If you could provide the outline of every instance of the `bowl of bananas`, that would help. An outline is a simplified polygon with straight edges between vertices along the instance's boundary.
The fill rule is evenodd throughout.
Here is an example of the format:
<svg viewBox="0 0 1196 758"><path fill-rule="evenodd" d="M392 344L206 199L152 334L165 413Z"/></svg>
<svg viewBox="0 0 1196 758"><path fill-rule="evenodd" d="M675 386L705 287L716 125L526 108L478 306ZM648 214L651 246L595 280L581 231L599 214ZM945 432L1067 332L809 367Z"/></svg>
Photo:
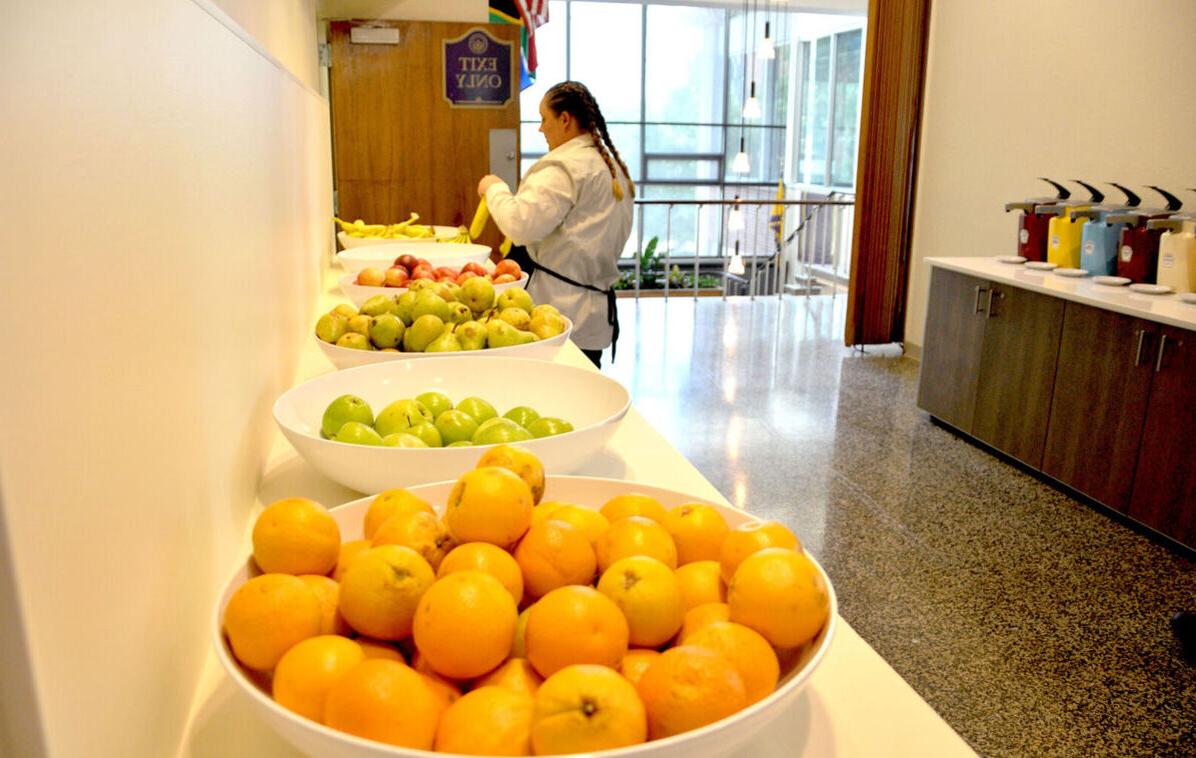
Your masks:
<svg viewBox="0 0 1196 758"><path fill-rule="evenodd" d="M351 223L338 218L334 219L339 227L338 238L342 248L346 249L398 242L413 242L426 244L440 242L469 242L468 230L463 227L416 224L420 215L412 212L407 220L396 224L366 224L361 218Z"/></svg>

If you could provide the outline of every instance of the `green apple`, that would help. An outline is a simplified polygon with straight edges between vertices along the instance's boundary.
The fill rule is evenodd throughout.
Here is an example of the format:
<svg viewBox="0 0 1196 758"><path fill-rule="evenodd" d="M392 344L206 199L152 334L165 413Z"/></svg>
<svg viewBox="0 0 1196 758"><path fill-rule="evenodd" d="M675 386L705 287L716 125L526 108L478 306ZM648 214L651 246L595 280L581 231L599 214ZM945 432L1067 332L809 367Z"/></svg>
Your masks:
<svg viewBox="0 0 1196 758"><path fill-rule="evenodd" d="M403 349L407 352L423 352L429 344L444 332L444 321L433 314L427 314L418 318L406 329L403 339Z"/></svg>
<svg viewBox="0 0 1196 758"><path fill-rule="evenodd" d="M431 414L424 406L414 399L401 399L391 403L378 414L374 425L378 432L383 436L398 432L407 432L412 427L421 423L428 423L433 420Z"/></svg>
<svg viewBox="0 0 1196 758"><path fill-rule="evenodd" d="M344 443L368 445L382 445L382 438L374 428L366 424L354 420L343 424L332 440Z"/></svg>
<svg viewBox="0 0 1196 758"><path fill-rule="evenodd" d="M424 352L428 353L443 352L452 352L461 351L462 348L455 334L450 330L446 330L442 334L427 345Z"/></svg>
<svg viewBox="0 0 1196 758"><path fill-rule="evenodd" d="M472 438L473 445L481 445L500 444L516 442L532 439L532 435L530 432L509 419L503 418L497 418L491 423L479 428Z"/></svg>
<svg viewBox="0 0 1196 758"><path fill-rule="evenodd" d="M355 395L345 394L332 401L326 408L323 414L321 426L321 436L332 439L344 424L353 421L371 425L374 421L372 410L365 400Z"/></svg>
<svg viewBox="0 0 1196 758"><path fill-rule="evenodd" d="M450 398L443 393L435 391L428 391L416 396L415 400L424 406L431 414L433 419L437 418L444 412L453 408L453 404Z"/></svg>
<svg viewBox="0 0 1196 758"><path fill-rule="evenodd" d="M412 426L407 433L415 436L424 442L427 447L442 447L443 443L442 436L432 422L424 422Z"/></svg>
<svg viewBox="0 0 1196 758"><path fill-rule="evenodd" d="M370 340L377 348L394 348L401 342L405 329L403 322L393 313L386 312L376 316L370 330Z"/></svg>
<svg viewBox="0 0 1196 758"><path fill-rule="evenodd" d="M456 409L465 413L473 418L480 424L488 420L498 416L496 409L489 402L477 397L469 397L464 399L457 404Z"/></svg>
<svg viewBox="0 0 1196 758"><path fill-rule="evenodd" d="M487 333L487 343L490 348L496 348L507 347L520 344L518 336L521 332L505 321L498 319L493 319L486 323Z"/></svg>
<svg viewBox="0 0 1196 758"><path fill-rule="evenodd" d="M444 447L463 447L472 446L473 443L469 440L461 440L454 442L447 445Z"/></svg>
<svg viewBox="0 0 1196 758"><path fill-rule="evenodd" d="M498 296L496 302L496 306L501 310L511 307L519 308L530 314L534 307L533 299L527 291L518 287L512 287L501 292Z"/></svg>
<svg viewBox="0 0 1196 758"><path fill-rule="evenodd" d="M528 329L540 339L549 339L563 333L567 327L567 323L563 317L558 314L545 312L533 316L530 320Z"/></svg>
<svg viewBox="0 0 1196 758"><path fill-rule="evenodd" d="M455 325L463 324L471 320L473 316L472 311L465 304L458 302L449 302L450 321Z"/></svg>
<svg viewBox="0 0 1196 758"><path fill-rule="evenodd" d="M366 300L361 306L360 311L363 314L376 317L384 313L397 314L398 308L396 301L393 297L386 295L375 295Z"/></svg>
<svg viewBox="0 0 1196 758"><path fill-rule="evenodd" d="M334 307L332 312L337 313L347 319L351 318L358 315L358 311L352 304L341 303Z"/></svg>
<svg viewBox="0 0 1196 758"><path fill-rule="evenodd" d="M513 421L521 427L528 428L530 423L540 418L539 413L530 407L524 406L519 406L509 410L503 417Z"/></svg>
<svg viewBox="0 0 1196 758"><path fill-rule="evenodd" d="M574 429L571 423L555 417L541 417L530 423L527 427L528 431L536 438L541 438L573 431Z"/></svg>
<svg viewBox="0 0 1196 758"><path fill-rule="evenodd" d="M323 341L334 344L346 333L348 325L348 319L341 314L334 312L330 312L320 317L316 325L315 330L317 337Z"/></svg>
<svg viewBox="0 0 1196 758"><path fill-rule="evenodd" d="M480 314L495 306L495 292L492 283L481 277L474 277L469 279L461 286L460 301L469 307L474 314Z"/></svg>
<svg viewBox="0 0 1196 758"><path fill-rule="evenodd" d="M471 440L478 427L477 421L470 415L456 409L451 409L442 413L436 418L435 427L440 432L442 439L446 446L452 446L455 442Z"/></svg>
<svg viewBox="0 0 1196 758"><path fill-rule="evenodd" d="M417 295L414 291L409 291L400 295L396 300L396 314L403 322L406 326L410 326L414 320L413 311Z"/></svg>
<svg viewBox="0 0 1196 758"><path fill-rule="evenodd" d="M450 320L450 310L447 302L433 291L426 290L417 293L415 303L412 312L413 317L417 320L424 315L436 315L442 322Z"/></svg>
<svg viewBox="0 0 1196 758"><path fill-rule="evenodd" d="M525 331L528 330L530 323L530 317L527 311L516 307L506 307L499 314L499 318L510 324L517 329Z"/></svg>
<svg viewBox="0 0 1196 758"><path fill-rule="evenodd" d="M345 348L365 350L374 350L373 346L368 337L368 336L355 332L348 332L335 342L336 346Z"/></svg>
<svg viewBox="0 0 1196 758"><path fill-rule="evenodd" d="M430 446L419 437L409 433L397 432L381 438L381 444L385 446L389 446L409 448L426 448Z"/></svg>
<svg viewBox="0 0 1196 758"><path fill-rule="evenodd" d="M477 321L468 321L457 326L454 331L457 336L463 350L474 350L485 349L487 342L487 334L485 326Z"/></svg>

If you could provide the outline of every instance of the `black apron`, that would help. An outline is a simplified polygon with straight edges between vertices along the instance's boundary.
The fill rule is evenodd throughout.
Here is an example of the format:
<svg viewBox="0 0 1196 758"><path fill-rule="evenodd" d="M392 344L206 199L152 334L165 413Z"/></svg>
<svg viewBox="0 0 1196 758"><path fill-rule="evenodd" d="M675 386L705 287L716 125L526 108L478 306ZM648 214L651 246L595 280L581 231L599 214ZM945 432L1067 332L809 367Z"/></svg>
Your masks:
<svg viewBox="0 0 1196 758"><path fill-rule="evenodd" d="M618 337L620 332L615 290L611 289L603 290L591 285L581 283L548 268L532 259L525 246L512 245L506 257L518 263L521 269L529 275L528 286L535 274L540 271L570 285L606 296L608 309L608 324L612 326L611 361L614 362Z"/></svg>

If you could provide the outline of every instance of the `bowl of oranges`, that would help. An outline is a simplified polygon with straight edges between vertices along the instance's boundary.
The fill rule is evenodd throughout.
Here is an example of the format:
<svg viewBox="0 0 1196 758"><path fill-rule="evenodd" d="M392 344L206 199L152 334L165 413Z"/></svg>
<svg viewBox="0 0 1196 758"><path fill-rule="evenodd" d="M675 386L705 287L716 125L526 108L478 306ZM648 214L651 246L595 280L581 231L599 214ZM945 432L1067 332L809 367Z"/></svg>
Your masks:
<svg viewBox="0 0 1196 758"><path fill-rule="evenodd" d="M286 498L266 507L253 526L253 555L230 580L214 614L213 637L222 666L264 719L297 749L313 755L346 756L516 755L691 756L743 755L754 735L789 709L823 657L835 632L836 600L829 578L785 526L672 490L600 478L545 476L535 457L519 447L494 447L455 481L391 490L330 510L304 498Z"/></svg>

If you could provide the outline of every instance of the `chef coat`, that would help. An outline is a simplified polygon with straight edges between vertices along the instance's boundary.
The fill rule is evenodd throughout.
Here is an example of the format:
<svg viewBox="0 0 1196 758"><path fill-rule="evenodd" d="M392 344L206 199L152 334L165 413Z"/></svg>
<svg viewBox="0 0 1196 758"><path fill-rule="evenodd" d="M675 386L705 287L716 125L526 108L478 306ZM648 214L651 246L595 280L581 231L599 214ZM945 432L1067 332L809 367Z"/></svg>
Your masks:
<svg viewBox="0 0 1196 758"><path fill-rule="evenodd" d="M485 194L486 204L499 229L516 244L525 245L532 260L575 281L607 291L618 278L617 262L631 233L633 205L629 183L616 164L619 180L625 191L621 201L614 198L610 170L596 149L592 135L585 134L572 139L547 153L530 168L515 195L504 181L490 185ZM601 350L611 343L612 327L608 321L608 301L603 294L577 287L542 271L533 275L527 288L536 303L551 303L574 323L571 339L582 349Z"/></svg>

